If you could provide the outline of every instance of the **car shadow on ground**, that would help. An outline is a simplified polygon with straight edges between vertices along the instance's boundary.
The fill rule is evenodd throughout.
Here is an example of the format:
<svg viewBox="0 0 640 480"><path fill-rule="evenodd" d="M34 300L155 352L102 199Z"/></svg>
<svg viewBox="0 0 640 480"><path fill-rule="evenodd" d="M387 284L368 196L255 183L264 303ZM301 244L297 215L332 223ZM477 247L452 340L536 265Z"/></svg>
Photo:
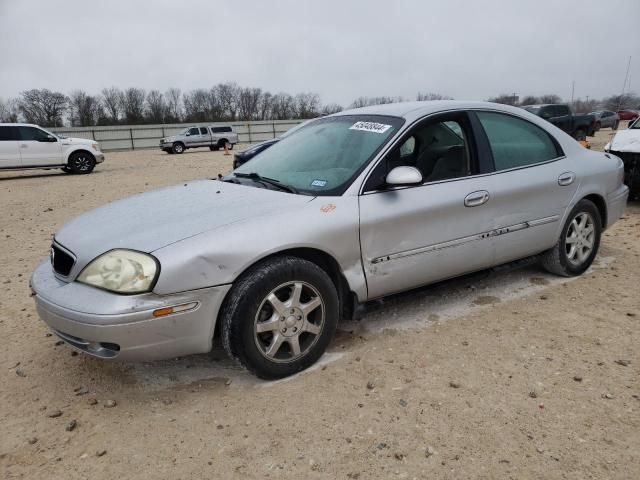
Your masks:
<svg viewBox="0 0 640 480"><path fill-rule="evenodd" d="M58 170L50 170L45 172L39 171L37 173L31 174L24 171L17 171L13 172L12 171L13 175L5 176L5 172L0 171L0 182L8 180L27 180L31 179L64 177L77 176L73 174L68 173ZM101 172L98 170L94 170L91 175L99 174Z"/></svg>

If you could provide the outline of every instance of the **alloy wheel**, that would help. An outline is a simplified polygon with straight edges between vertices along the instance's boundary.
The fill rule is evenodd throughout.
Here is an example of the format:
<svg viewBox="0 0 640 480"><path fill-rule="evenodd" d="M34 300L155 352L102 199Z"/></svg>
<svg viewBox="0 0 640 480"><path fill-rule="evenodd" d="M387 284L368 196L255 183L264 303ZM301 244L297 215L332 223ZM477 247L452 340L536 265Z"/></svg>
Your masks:
<svg viewBox="0 0 640 480"><path fill-rule="evenodd" d="M255 317L254 326L254 339L261 354L269 360L278 363L284 363L294 361L302 357L308 353L320 337L325 323L325 307L321 296L316 288L305 282L293 281L282 284L274 289L263 299Z"/></svg>
<svg viewBox="0 0 640 480"><path fill-rule="evenodd" d="M565 252L570 263L574 265L580 265L588 259L592 252L594 247L595 233L594 222L592 216L586 212L579 212L571 222L567 231L565 242Z"/></svg>

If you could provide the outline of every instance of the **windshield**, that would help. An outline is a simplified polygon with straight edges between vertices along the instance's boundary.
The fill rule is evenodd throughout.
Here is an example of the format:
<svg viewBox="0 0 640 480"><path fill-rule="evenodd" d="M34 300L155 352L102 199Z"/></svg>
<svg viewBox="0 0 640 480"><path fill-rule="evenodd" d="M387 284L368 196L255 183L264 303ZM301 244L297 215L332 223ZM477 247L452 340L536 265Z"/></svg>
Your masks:
<svg viewBox="0 0 640 480"><path fill-rule="evenodd" d="M191 127L187 127L187 128L182 129L184 130L179 131L177 135L184 135L188 132Z"/></svg>
<svg viewBox="0 0 640 480"><path fill-rule="evenodd" d="M284 138L233 172L244 174L256 173L261 176L276 180L281 183L293 187L300 192L315 195L341 195L372 158L403 124L404 120L398 117L371 115L350 115L322 118L309 123Z"/></svg>
<svg viewBox="0 0 640 480"><path fill-rule="evenodd" d="M525 106L524 109L529 112L537 115L539 114L541 107L537 106Z"/></svg>
<svg viewBox="0 0 640 480"><path fill-rule="evenodd" d="M628 128L631 129L636 129L640 130L640 117L638 118L637 118L629 124Z"/></svg>

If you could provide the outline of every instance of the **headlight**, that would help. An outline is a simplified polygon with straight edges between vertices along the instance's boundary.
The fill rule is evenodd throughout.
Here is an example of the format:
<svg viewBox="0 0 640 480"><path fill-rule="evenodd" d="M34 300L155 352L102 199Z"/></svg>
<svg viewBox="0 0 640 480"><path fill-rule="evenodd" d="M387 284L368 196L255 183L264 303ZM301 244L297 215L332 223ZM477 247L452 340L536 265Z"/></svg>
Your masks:
<svg viewBox="0 0 640 480"><path fill-rule="evenodd" d="M144 293L151 290L159 272L159 263L153 256L132 250L116 249L105 253L95 259L87 265L77 278L79 282L99 288L122 294Z"/></svg>

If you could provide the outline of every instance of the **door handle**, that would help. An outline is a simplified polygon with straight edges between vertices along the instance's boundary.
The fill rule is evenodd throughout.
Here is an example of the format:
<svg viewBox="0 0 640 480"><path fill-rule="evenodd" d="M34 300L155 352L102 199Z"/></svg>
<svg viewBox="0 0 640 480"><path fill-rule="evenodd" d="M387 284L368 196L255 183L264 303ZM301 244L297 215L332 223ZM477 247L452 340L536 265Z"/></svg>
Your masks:
<svg viewBox="0 0 640 480"><path fill-rule="evenodd" d="M465 197L464 202L465 207L472 207L479 206L485 203L489 200L490 196L488 191L482 190L480 191L472 192Z"/></svg>
<svg viewBox="0 0 640 480"><path fill-rule="evenodd" d="M575 173L571 172L563 172L558 178L558 184L561 186L566 186L572 184L575 179Z"/></svg>

